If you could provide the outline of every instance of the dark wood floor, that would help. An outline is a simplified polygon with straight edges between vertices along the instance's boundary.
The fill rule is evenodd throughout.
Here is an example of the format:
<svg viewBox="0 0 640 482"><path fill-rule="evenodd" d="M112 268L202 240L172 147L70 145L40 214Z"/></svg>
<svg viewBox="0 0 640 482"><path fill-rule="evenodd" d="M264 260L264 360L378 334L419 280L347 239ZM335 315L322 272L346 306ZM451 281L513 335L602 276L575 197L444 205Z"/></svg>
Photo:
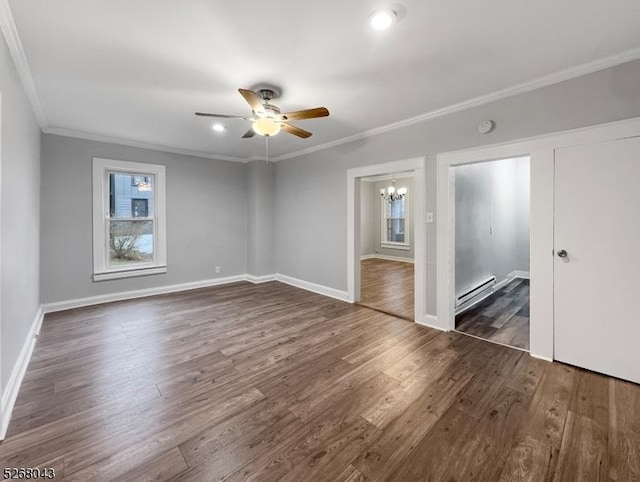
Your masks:
<svg viewBox="0 0 640 482"><path fill-rule="evenodd" d="M373 258L361 261L361 299L359 304L379 310L410 320L414 320L414 267L412 263Z"/></svg>
<svg viewBox="0 0 640 482"><path fill-rule="evenodd" d="M456 330L507 345L529 350L529 280L521 279L515 279L492 295L465 312L456 316Z"/></svg>
<svg viewBox="0 0 640 482"><path fill-rule="evenodd" d="M533 481L640 480L640 386L559 364L540 361L518 351L453 332L446 333L274 282L258 285L243 283L74 310L47 316L17 401L7 440L0 444L0 467L55 467L59 480L94 481L188 480L341 481Z"/></svg>

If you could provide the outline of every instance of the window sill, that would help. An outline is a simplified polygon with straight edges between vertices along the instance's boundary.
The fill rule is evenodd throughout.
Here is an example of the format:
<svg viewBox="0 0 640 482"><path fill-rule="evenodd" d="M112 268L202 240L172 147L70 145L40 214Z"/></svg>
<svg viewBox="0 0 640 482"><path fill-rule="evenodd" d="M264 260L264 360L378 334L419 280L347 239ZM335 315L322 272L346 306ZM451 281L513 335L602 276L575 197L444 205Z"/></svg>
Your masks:
<svg viewBox="0 0 640 482"><path fill-rule="evenodd" d="M145 276L149 275L162 274L167 272L167 266L152 266L154 267L134 268L123 270L94 273L93 278L93 282L127 278Z"/></svg>
<svg viewBox="0 0 640 482"><path fill-rule="evenodd" d="M399 243L381 243L380 247L384 249L393 249L400 250L409 251L411 248L409 244Z"/></svg>

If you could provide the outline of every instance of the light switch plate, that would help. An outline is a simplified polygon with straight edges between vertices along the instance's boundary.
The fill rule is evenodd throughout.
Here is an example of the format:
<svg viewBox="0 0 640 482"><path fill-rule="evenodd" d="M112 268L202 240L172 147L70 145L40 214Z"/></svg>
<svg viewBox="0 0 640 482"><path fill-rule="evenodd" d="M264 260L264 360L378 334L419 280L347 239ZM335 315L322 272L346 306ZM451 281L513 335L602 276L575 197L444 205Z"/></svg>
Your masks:
<svg viewBox="0 0 640 482"><path fill-rule="evenodd" d="M432 212L428 212L427 214L426 212L426 222L429 223L433 223L434 217Z"/></svg>

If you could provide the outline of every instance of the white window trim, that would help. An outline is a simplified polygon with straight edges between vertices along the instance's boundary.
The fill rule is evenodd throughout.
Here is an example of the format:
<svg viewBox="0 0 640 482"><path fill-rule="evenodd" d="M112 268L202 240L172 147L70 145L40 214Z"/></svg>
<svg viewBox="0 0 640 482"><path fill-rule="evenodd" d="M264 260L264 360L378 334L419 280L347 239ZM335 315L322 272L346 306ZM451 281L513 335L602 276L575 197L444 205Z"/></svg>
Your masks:
<svg viewBox="0 0 640 482"><path fill-rule="evenodd" d="M166 252L166 169L164 165L159 165L100 158L93 158L93 281L100 281L166 273L167 269ZM107 202L109 185L106 173L113 170L135 173L149 173L154 175L155 183L153 192L154 212L154 261L126 268L108 269L107 229L106 225L109 218L109 206L104 204Z"/></svg>
<svg viewBox="0 0 640 482"><path fill-rule="evenodd" d="M405 214L404 218L405 222L405 238L406 242L403 243L397 242L386 241L386 208L385 203L389 202L381 196L381 240L380 247L386 249L391 249L407 251L411 250L410 239L410 226L408 221L410 214L410 210L408 192L405 195Z"/></svg>

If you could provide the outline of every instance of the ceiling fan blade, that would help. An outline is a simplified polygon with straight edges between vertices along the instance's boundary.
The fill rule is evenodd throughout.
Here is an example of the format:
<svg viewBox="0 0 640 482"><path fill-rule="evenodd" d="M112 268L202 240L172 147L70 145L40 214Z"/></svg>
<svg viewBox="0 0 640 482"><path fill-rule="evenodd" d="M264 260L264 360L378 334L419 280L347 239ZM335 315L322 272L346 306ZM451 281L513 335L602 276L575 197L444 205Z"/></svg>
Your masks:
<svg viewBox="0 0 640 482"><path fill-rule="evenodd" d="M195 115L198 116L210 117L221 118L244 118L244 116L232 115L214 114L210 113L196 112Z"/></svg>
<svg viewBox="0 0 640 482"><path fill-rule="evenodd" d="M307 138L313 135L312 134L312 133L303 129L297 127L286 123L282 123L282 129L287 132L291 134L295 135L301 138Z"/></svg>
<svg viewBox="0 0 640 482"><path fill-rule="evenodd" d="M324 107L315 108L297 111L285 113L281 115L287 120L298 120L316 118L329 116L329 111Z"/></svg>
<svg viewBox="0 0 640 482"><path fill-rule="evenodd" d="M243 140L245 138L250 138L255 136L255 131L251 128L242 136Z"/></svg>
<svg viewBox="0 0 640 482"><path fill-rule="evenodd" d="M259 96L254 92L250 90L244 89L238 89L239 92L254 111L264 113L264 108Z"/></svg>

